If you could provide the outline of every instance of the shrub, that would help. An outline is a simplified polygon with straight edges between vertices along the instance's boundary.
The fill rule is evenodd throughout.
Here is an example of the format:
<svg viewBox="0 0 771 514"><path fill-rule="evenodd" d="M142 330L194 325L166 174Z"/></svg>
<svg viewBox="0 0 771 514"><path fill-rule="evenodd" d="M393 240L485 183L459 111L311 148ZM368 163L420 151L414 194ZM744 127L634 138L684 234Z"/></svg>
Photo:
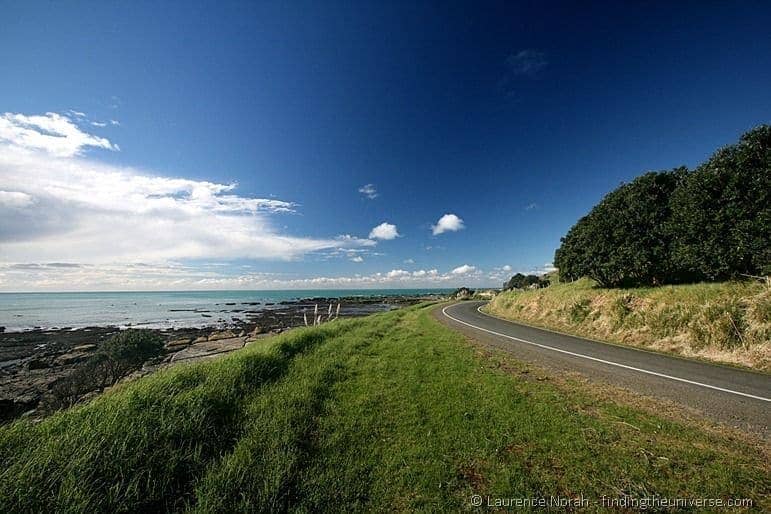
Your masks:
<svg viewBox="0 0 771 514"><path fill-rule="evenodd" d="M103 344L99 354L96 358L104 359L110 383L114 383L130 372L140 368L145 361L160 354L163 348L163 340L158 334L150 330L129 329L116 334Z"/></svg>
<svg viewBox="0 0 771 514"><path fill-rule="evenodd" d="M116 334L104 343L98 352L82 365L54 383L44 403L45 408L52 410L67 408L78 402L84 395L104 388L115 383L130 372L140 368L146 361L160 354L163 347L163 340L159 335L149 330L130 329Z"/></svg>
<svg viewBox="0 0 771 514"><path fill-rule="evenodd" d="M571 321L575 323L580 323L584 321L590 313L590 299L583 299L576 302L571 306L569 314Z"/></svg>

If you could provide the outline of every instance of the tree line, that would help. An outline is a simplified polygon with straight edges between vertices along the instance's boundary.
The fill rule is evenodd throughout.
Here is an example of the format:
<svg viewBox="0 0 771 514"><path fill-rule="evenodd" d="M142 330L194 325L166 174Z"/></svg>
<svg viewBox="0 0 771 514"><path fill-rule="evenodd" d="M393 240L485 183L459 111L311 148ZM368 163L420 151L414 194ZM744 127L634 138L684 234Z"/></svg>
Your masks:
<svg viewBox="0 0 771 514"><path fill-rule="evenodd" d="M588 276L604 287L621 287L726 280L748 275L771 275L771 126L763 125L744 134L737 143L718 150L704 163L692 170L682 167L667 171L645 173L630 183L622 185L608 194L562 238L554 260L562 279L570 280Z"/></svg>
<svg viewBox="0 0 771 514"><path fill-rule="evenodd" d="M525 275L521 273L517 273L511 277L508 281L503 284L503 290L524 289L530 288L531 286L546 287L551 283L548 279L531 274Z"/></svg>

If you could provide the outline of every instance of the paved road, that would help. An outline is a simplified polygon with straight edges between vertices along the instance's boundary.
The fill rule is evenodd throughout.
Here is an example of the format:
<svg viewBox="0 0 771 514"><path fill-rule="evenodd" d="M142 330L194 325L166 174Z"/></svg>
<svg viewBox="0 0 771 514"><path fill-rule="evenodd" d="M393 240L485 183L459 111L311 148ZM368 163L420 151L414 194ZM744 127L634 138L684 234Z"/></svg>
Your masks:
<svg viewBox="0 0 771 514"><path fill-rule="evenodd" d="M710 418L761 435L767 440L771 434L771 376L719 365L714 365L631 348L598 342L526 326L489 316L477 310L485 302L462 302L435 311L437 319L484 343L509 352L521 360L535 363L551 369L577 371L591 379L601 380L649 396L668 399L699 411Z"/></svg>

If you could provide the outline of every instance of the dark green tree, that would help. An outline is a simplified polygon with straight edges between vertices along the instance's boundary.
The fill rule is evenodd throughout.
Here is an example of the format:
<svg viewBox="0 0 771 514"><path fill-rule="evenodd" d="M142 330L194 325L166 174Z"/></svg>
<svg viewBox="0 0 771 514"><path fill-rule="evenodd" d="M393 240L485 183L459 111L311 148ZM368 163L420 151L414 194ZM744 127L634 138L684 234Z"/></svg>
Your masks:
<svg viewBox="0 0 771 514"><path fill-rule="evenodd" d="M681 275L684 280L718 280L738 277L743 274L758 275L771 273L771 126L763 125L743 135L738 143L719 150L705 163L697 168L673 194L671 228L673 240L673 260L681 265Z"/></svg>
<svg viewBox="0 0 771 514"><path fill-rule="evenodd" d="M611 192L569 231L555 255L555 264L560 270L561 275L568 280L588 276L607 287L630 286L644 284L660 284L674 280L675 270L670 257L670 238L668 224L670 217L670 196L688 173L683 167L667 172L649 172Z"/></svg>
<svg viewBox="0 0 771 514"><path fill-rule="evenodd" d="M503 288L504 290L519 289L523 289L533 284L540 284L541 280L538 276L534 275L523 275L522 273L518 273L513 276L504 284Z"/></svg>

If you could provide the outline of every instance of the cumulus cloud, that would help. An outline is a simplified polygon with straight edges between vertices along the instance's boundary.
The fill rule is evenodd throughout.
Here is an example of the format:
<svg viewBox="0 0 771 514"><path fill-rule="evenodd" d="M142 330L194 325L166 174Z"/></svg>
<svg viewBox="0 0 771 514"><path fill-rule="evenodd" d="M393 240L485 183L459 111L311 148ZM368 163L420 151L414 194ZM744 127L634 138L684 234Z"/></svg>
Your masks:
<svg viewBox="0 0 771 514"><path fill-rule="evenodd" d="M433 235L438 235L450 231L458 231L465 228L464 221L455 214L448 213L443 215L436 224L431 226Z"/></svg>
<svg viewBox="0 0 771 514"><path fill-rule="evenodd" d="M102 148L109 150L118 150L118 147L105 138L99 137L82 131L76 123L70 117L50 112L43 115L28 115L9 113L0 114L0 142L19 149L41 151L56 157L70 157L82 154L84 149L88 147ZM84 114L72 111L74 117L79 118Z"/></svg>
<svg viewBox="0 0 771 514"><path fill-rule="evenodd" d="M476 267L471 265L465 264L464 265L454 268L451 272L452 274L457 275L465 275L475 271Z"/></svg>
<svg viewBox="0 0 771 514"><path fill-rule="evenodd" d="M357 263L360 263L364 261L363 257L362 257L358 255L354 255L354 256L350 258L350 261Z"/></svg>
<svg viewBox="0 0 771 514"><path fill-rule="evenodd" d="M505 265L501 267L501 270L504 271L508 272L512 270L512 267L509 265Z"/></svg>
<svg viewBox="0 0 771 514"><path fill-rule="evenodd" d="M392 240L400 236L395 225L384 222L379 225L373 228L369 234L369 238L371 239Z"/></svg>
<svg viewBox="0 0 771 514"><path fill-rule="evenodd" d="M97 265L143 262L165 262L188 259L231 259L244 258L286 260L323 250L372 246L374 241L349 236L318 238L288 235L274 226L272 216L295 212L297 205L284 200L243 196L236 193L236 185L181 178L168 178L152 172L101 163L78 155L87 145L113 149L112 143L82 132L68 119L54 113L42 117L7 114L0 118L0 260L7 263L66 262Z"/></svg>
<svg viewBox="0 0 771 514"><path fill-rule="evenodd" d="M358 190L359 192L369 199L373 199L378 198L379 194L373 184L368 184L361 186Z"/></svg>

